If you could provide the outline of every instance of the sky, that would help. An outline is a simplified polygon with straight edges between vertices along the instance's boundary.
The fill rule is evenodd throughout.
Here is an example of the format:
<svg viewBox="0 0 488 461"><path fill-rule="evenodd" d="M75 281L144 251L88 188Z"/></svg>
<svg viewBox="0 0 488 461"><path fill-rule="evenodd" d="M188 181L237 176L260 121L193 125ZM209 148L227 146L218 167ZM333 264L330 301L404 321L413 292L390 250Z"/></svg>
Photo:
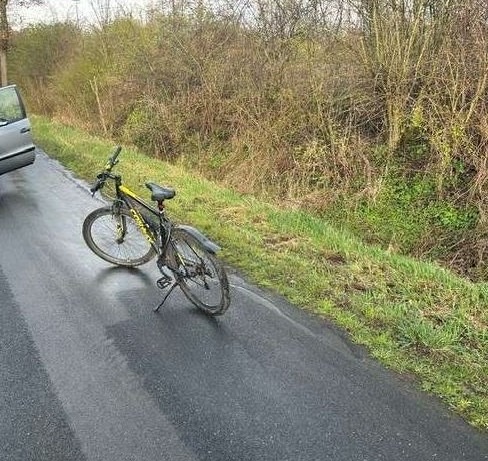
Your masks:
<svg viewBox="0 0 488 461"><path fill-rule="evenodd" d="M125 11L131 11L136 16L144 16L144 13L149 6L156 4L162 4L161 0L124 0L44 0L44 5L32 7L20 7L11 2L10 21L14 27L23 27L35 23L42 22L63 21L68 19L74 21L78 20L82 23L93 23L109 14L113 14L122 8Z"/></svg>

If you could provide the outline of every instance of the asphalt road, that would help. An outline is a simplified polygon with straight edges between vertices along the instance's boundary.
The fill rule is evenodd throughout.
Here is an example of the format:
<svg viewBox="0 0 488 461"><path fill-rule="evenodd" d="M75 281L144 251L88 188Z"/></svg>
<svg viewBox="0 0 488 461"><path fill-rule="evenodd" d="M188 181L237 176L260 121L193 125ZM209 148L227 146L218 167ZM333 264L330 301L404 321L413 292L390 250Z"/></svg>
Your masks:
<svg viewBox="0 0 488 461"><path fill-rule="evenodd" d="M488 437L471 428L434 399L417 391L412 383L386 371L324 321L308 317L279 298L254 288L237 275L231 276L233 302L227 314L215 320L202 315L176 290L159 314L151 312L162 296L154 283L158 274L153 261L137 270L117 269L98 259L84 244L80 233L84 216L101 204L87 191L87 185L77 181L55 162L40 153L34 166L0 177L0 461L142 460L275 461L353 461L402 460L477 461L488 459Z"/></svg>

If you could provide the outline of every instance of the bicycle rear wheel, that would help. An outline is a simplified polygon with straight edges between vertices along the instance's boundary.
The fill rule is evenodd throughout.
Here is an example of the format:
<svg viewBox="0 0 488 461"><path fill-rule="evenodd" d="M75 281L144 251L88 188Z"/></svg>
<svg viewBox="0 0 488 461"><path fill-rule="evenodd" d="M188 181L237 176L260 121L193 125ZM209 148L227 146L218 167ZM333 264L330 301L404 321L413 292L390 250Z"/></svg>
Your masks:
<svg viewBox="0 0 488 461"><path fill-rule="evenodd" d="M179 285L187 298L197 307L207 314L215 316L224 314L228 308L230 303L229 286L227 276L223 267L216 257L204 248L199 241L183 229L173 229L171 241L168 251L169 266L175 269Z"/></svg>
<svg viewBox="0 0 488 461"><path fill-rule="evenodd" d="M93 211L87 216L83 224L83 237L88 247L98 256L106 261L120 266L133 267L141 265L152 259L156 254L156 252L144 235L141 232L138 226L128 210L121 208L117 211L110 207L104 207Z"/></svg>

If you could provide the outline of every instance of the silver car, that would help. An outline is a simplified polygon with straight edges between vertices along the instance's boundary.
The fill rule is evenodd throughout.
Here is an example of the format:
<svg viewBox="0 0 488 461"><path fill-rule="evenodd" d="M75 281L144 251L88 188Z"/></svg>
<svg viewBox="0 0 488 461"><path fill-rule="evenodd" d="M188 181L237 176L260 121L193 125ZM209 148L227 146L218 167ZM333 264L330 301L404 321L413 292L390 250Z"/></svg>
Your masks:
<svg viewBox="0 0 488 461"><path fill-rule="evenodd" d="M30 123L27 117L24 105L15 84L4 87L0 87L0 175L31 164L35 161L35 147L32 139Z"/></svg>

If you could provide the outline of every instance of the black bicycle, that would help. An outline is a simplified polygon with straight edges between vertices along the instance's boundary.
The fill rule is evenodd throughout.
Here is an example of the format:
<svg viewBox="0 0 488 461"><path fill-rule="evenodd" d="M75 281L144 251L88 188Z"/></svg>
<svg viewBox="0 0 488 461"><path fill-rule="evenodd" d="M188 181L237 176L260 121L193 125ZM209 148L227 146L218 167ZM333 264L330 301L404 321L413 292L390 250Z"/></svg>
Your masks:
<svg viewBox="0 0 488 461"><path fill-rule="evenodd" d="M151 192L151 200L156 202L156 209L122 184L122 176L112 173L112 169L118 162L121 147L117 147L107 162L102 172L97 175L97 181L90 190L93 195L104 186L107 180L115 181L115 197L111 205L94 210L85 218L83 225L83 237L89 248L98 256L106 261L119 266L134 267L146 263L155 257L162 276L157 282L157 286L162 289L169 288L162 301L153 311L159 310L175 287L179 286L188 299L206 314L213 316L222 315L228 309L230 302L228 278L222 265L216 257L216 253L220 248L194 227L174 224L167 216L165 210L165 201L175 197L175 190L148 181L145 185Z"/></svg>

